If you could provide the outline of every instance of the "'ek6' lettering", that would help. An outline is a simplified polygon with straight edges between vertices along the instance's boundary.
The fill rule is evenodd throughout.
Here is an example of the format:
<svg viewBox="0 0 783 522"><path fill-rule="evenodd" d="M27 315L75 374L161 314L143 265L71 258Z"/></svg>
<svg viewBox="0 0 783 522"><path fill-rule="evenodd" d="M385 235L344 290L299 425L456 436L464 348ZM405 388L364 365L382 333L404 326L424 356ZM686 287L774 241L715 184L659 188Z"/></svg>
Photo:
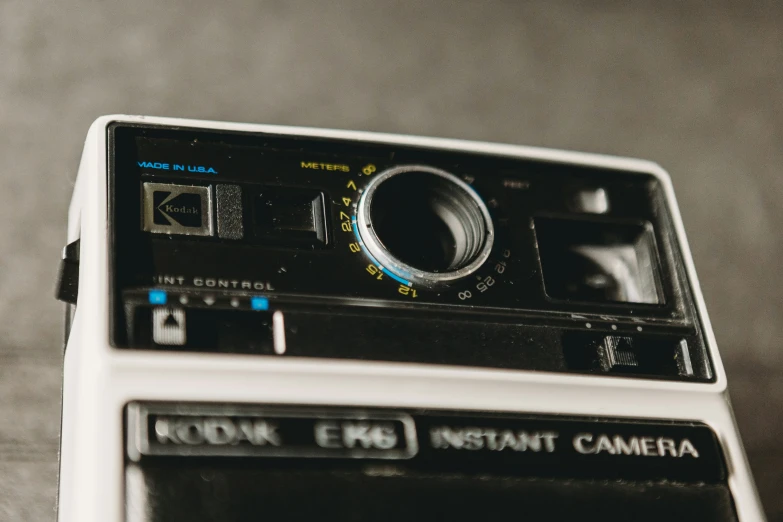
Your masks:
<svg viewBox="0 0 783 522"><path fill-rule="evenodd" d="M398 440L393 423L357 421L345 421L341 422L333 421L320 421L314 427L316 444L321 447L335 449L341 448L350 449L356 448L386 450L396 447Z"/></svg>

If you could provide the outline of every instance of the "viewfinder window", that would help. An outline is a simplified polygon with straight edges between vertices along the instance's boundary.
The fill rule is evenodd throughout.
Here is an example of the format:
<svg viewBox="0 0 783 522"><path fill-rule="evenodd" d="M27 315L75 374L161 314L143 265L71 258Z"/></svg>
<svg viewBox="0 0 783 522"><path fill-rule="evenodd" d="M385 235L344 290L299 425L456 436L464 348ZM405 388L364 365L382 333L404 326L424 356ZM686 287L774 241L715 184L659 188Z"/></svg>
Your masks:
<svg viewBox="0 0 783 522"><path fill-rule="evenodd" d="M646 304L663 304L663 296L660 283L658 257L651 225L647 223L634 224L543 218L536 218L535 225L546 292L552 298L571 301L641 303Z"/></svg>

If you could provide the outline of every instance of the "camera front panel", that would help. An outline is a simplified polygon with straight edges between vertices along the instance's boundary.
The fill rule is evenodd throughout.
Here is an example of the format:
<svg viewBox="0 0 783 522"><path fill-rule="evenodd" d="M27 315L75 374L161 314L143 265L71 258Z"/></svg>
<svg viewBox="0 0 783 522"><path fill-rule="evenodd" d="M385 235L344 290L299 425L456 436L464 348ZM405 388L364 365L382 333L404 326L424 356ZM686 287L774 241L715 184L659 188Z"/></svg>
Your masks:
<svg viewBox="0 0 783 522"><path fill-rule="evenodd" d="M111 343L118 348L371 360L643 377L674 380L711 381L713 374L663 189L655 175L547 161L420 147L332 139L124 124L109 127L109 216L112 257Z"/></svg>

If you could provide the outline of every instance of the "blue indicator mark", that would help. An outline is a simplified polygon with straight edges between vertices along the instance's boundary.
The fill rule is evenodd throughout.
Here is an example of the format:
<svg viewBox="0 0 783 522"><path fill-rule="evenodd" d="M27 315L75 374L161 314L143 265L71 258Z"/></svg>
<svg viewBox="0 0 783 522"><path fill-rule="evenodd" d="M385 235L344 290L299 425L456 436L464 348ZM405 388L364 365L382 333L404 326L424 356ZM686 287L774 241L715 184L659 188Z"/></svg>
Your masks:
<svg viewBox="0 0 783 522"><path fill-rule="evenodd" d="M391 278L407 286L412 286L412 283L394 274L389 271L384 267L380 270Z"/></svg>
<svg viewBox="0 0 783 522"><path fill-rule="evenodd" d="M267 311L269 308L269 302L268 298L264 297L251 297L251 308L254 310L263 311Z"/></svg>
<svg viewBox="0 0 783 522"><path fill-rule="evenodd" d="M366 248L362 239L358 231L357 223L355 217L353 217L351 222L354 233L360 246L366 255L369 257L373 264L379 268L381 272L385 274L394 280L403 284L409 287L412 287L412 283L391 272L385 267L382 266L369 252Z"/></svg>
<svg viewBox="0 0 783 522"><path fill-rule="evenodd" d="M167 302L167 292L162 290L150 290L148 295L149 303L155 305L165 305Z"/></svg>

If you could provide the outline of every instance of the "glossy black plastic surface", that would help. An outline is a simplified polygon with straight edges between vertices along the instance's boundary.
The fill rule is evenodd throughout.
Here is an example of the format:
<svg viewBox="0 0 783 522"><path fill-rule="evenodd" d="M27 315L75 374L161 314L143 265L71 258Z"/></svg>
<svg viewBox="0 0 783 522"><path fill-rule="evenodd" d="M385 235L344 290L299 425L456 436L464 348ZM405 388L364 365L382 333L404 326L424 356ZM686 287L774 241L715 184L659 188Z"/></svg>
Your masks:
<svg viewBox="0 0 783 522"><path fill-rule="evenodd" d="M196 317L212 309L229 318L233 311L252 311L253 297L268 300L268 310L284 313L287 355L387 360L536 370L611 373L594 364L571 364L563 349L563 340L571 331L659 339L664 347L686 340L692 373L639 367L638 376L670 379L711 380L712 373L662 188L654 175L491 155L354 141L116 124L109 129L110 218L112 245L112 343L118 347L150 349L189 349L157 345L136 319L161 303L149 300L150 289L167 293L167 306L177 306ZM448 171L469 183L490 209L496 237L490 257L476 272L453 283L428 288L409 283L405 275L379 265L363 247L355 226L356 205L366 184L381 171L399 165L427 165ZM233 232L204 236L152 233L141 230L144 182L205 187L212 192L240 194L231 204ZM634 276L644 288L631 294L604 288L611 277L586 271L583 279L599 291L571 291L570 275L582 265L563 263L557 248L571 248L574 242L552 246L552 223L573 228L573 238L585 237L580 229L603 231L586 240L588 247L622 251L616 258L645 257L638 263L651 273ZM419 196L394 193L400 204L384 220L393 220L396 211L402 228L416 227L406 210ZM600 208L574 206L575 197L599 192L608 204ZM212 351L270 354L269 349L232 348L235 344L215 345ZM257 335L238 320L234 338ZM404 241L405 230L396 231L395 242ZM541 257L541 245L555 254ZM675 352L663 354L674 361Z"/></svg>

